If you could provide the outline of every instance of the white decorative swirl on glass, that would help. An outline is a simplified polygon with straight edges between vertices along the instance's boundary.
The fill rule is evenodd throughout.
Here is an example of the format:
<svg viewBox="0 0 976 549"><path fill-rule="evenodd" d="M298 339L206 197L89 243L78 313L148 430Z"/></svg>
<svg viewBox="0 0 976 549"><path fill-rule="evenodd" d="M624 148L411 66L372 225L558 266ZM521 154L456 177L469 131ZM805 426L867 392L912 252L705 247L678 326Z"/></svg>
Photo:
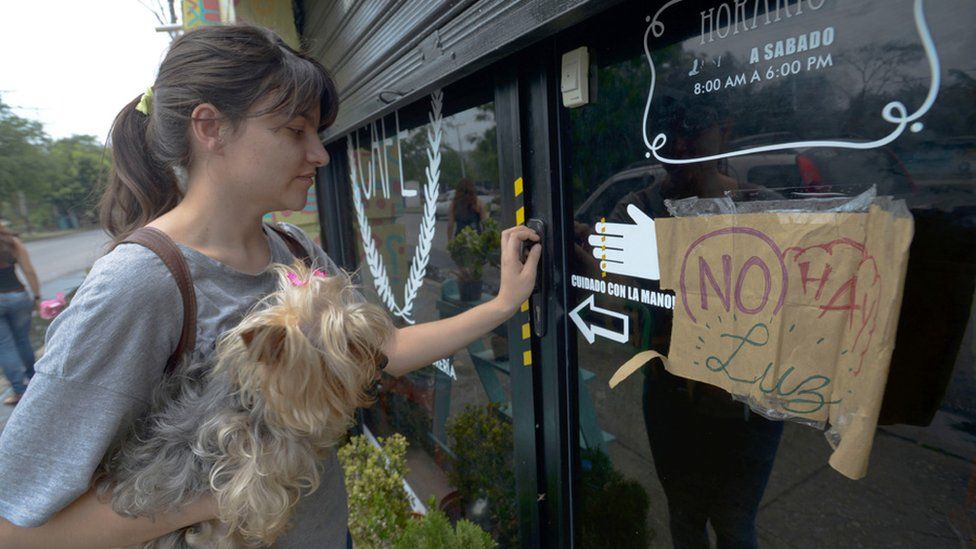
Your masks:
<svg viewBox="0 0 976 549"><path fill-rule="evenodd" d="M895 100L887 103L880 114L884 120L895 125L890 133L878 139L870 141L838 140L819 140L799 141L756 147L707 156L688 158L669 158L661 156L658 152L665 146L668 138L664 133L659 133L650 141L648 134L648 120L655 87L656 74L648 43L649 34L653 33L655 37L660 37L664 31L664 25L657 19L665 9L682 0L671 0L659 9L652 18L646 18L649 24L644 35L644 50L651 72L651 83L643 119L643 140L649 151L645 154L648 158L653 155L659 162L670 164L684 164L714 160L756 153L798 148L829 147L853 149L870 149L885 146L899 137L907 128L914 133L922 130L923 124L917 121L929 111L936 99L940 85L941 73L939 57L925 18L923 7L924 0L914 0L914 20L929 64L930 74L930 85L926 99L916 111L910 114L902 101Z"/></svg>

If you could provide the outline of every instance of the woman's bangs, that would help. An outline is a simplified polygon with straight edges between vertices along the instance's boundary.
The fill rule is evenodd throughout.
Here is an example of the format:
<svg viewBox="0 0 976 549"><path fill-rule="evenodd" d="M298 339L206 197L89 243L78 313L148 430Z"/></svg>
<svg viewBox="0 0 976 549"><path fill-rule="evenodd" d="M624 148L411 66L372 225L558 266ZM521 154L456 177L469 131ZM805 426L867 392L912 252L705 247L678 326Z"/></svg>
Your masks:
<svg viewBox="0 0 976 549"><path fill-rule="evenodd" d="M269 83L271 102L260 114L281 113L289 120L297 116L311 114L317 106L320 111L320 117L317 122L319 132L333 123L337 114L337 96L333 82L323 67L315 61L289 54L284 62L280 71L272 78L273 82Z"/></svg>

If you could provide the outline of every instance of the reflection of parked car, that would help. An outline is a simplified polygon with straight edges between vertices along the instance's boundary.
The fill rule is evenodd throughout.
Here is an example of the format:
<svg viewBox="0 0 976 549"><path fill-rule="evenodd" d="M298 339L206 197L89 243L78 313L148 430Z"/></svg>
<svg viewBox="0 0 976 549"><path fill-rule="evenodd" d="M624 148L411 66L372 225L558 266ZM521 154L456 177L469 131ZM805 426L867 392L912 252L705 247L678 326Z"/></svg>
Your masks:
<svg viewBox="0 0 976 549"><path fill-rule="evenodd" d="M858 194L875 184L880 195L902 195L914 191L914 182L898 158L889 149L857 150L830 148L802 148L730 157L720 161L720 170L748 187L757 187L773 191L785 197L799 198L815 196L848 196ZM603 216L609 215L620 200L630 193L645 188L668 176L662 164L639 163L613 175L599 185L579 208L574 216L577 221L593 225ZM796 139L790 133L777 133L750 137L731 142L727 150L737 150Z"/></svg>
<svg viewBox="0 0 976 549"><path fill-rule="evenodd" d="M964 181L969 181L970 174L976 167L976 136L960 136L962 137L949 138L923 142L912 148L905 155L904 162L915 178L928 184L950 183Z"/></svg>
<svg viewBox="0 0 976 549"><path fill-rule="evenodd" d="M846 195L859 194L874 184L879 195L905 195L913 192L915 188L913 179L897 156L889 149L856 150L829 148L798 150L796 161L800 174L802 187L812 192L820 191L840 193Z"/></svg>
<svg viewBox="0 0 976 549"><path fill-rule="evenodd" d="M879 195L896 195L909 193L914 190L914 182L902 163L895 154L886 148L859 150L827 147L823 148L802 148L739 156L727 159L727 173L738 180L769 189L788 197L855 195L875 185ZM747 137L731 141L727 149L732 151L776 143L798 140L797 136L784 132Z"/></svg>
<svg viewBox="0 0 976 549"><path fill-rule="evenodd" d="M637 164L613 175L598 186L578 209L574 217L578 221L593 226L603 216L607 216L611 213L618 202L630 193L638 191L662 180L667 174L661 164Z"/></svg>

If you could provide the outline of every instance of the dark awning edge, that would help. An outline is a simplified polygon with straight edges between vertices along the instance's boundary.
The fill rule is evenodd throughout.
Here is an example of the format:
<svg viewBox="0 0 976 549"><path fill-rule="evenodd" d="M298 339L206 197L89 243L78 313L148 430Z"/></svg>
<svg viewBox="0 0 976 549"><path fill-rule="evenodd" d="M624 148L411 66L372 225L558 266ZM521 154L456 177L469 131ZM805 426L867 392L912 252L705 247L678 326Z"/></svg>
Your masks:
<svg viewBox="0 0 976 549"><path fill-rule="evenodd" d="M364 30L365 21L355 22L358 13L348 13L338 24L340 28L330 36L323 36L330 8L307 6L303 39L312 46L309 50L335 75L342 102L337 120L322 136L325 142L332 142L366 121L375 119L413 102L440 86L471 74L516 51L611 7L622 0L483 0L469 4L444 2L439 12L431 12L431 4L421 0L411 0L396 7L395 12L381 16L362 14L376 18L375 28ZM405 24L399 13L414 13L414 25ZM341 44L358 44L355 51L334 51ZM347 66L358 62L362 70Z"/></svg>

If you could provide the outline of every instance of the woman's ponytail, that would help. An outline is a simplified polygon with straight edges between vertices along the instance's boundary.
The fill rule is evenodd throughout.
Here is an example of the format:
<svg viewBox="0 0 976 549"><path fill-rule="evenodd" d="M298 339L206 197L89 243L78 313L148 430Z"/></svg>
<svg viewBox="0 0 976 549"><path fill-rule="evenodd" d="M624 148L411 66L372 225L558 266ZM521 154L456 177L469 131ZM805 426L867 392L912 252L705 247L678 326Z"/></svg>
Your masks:
<svg viewBox="0 0 976 549"><path fill-rule="evenodd" d="M134 231L175 207L183 197L173 171L153 157L148 137L148 127L151 122L151 116L136 110L141 95L125 106L115 119L111 132L111 146L113 158L113 168L108 185L100 200L100 222L117 243Z"/></svg>

